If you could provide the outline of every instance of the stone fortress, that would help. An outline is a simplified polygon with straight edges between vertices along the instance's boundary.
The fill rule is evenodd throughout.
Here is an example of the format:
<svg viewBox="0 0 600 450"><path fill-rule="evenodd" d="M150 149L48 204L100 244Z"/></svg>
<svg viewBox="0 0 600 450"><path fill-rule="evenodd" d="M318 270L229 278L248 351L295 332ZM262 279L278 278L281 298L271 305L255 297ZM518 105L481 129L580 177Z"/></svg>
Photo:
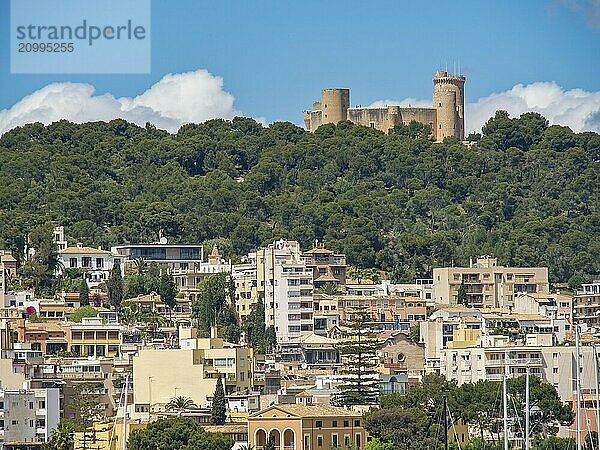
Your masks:
<svg viewBox="0 0 600 450"><path fill-rule="evenodd" d="M430 126L434 137L438 142L451 135L464 141L464 89L465 77L460 75L449 75L447 71L437 71L433 80L433 108L417 107L386 106L364 107L350 107L350 89L331 88L321 90L321 100L313 102L312 111L304 111L304 119L307 130L314 132L320 125L348 120L356 124L387 132L396 125L402 124L408 125L412 120Z"/></svg>

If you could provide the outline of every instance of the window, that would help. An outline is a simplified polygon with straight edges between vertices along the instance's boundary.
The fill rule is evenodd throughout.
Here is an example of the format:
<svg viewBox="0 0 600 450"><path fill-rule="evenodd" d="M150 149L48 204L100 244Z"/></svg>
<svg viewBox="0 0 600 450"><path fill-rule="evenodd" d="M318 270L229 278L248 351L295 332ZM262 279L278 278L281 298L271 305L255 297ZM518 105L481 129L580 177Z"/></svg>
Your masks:
<svg viewBox="0 0 600 450"><path fill-rule="evenodd" d="M315 426L318 428L322 428L323 425L321 420L317 420L315 423Z"/></svg>
<svg viewBox="0 0 600 450"><path fill-rule="evenodd" d="M349 435L345 435L344 438L344 443L345 447L349 447L350 443L350 437Z"/></svg>
<svg viewBox="0 0 600 450"><path fill-rule="evenodd" d="M338 435L339 434L336 433L332 434L332 447L337 448L339 443L338 439Z"/></svg>
<svg viewBox="0 0 600 450"><path fill-rule="evenodd" d="M338 426L338 422L337 420L333 420L332 423L332 427L334 427L334 428Z"/></svg>
<svg viewBox="0 0 600 450"><path fill-rule="evenodd" d="M310 435L304 435L304 447L305 449L309 449L310 447Z"/></svg>
<svg viewBox="0 0 600 450"><path fill-rule="evenodd" d="M4 429L5 425L4 423L4 419L0 419L0 430Z"/></svg>
<svg viewBox="0 0 600 450"><path fill-rule="evenodd" d="M72 268L76 268L77 266L77 258L69 258L69 267Z"/></svg>
<svg viewBox="0 0 600 450"><path fill-rule="evenodd" d="M355 420L354 422L354 426L356 427L360 427L360 420Z"/></svg>
<svg viewBox="0 0 600 450"><path fill-rule="evenodd" d="M323 445L323 437L322 435L318 435L317 438L317 447L322 447Z"/></svg>
<svg viewBox="0 0 600 450"><path fill-rule="evenodd" d="M34 420L30 419L29 424L29 426L33 428L34 426Z"/></svg>
<svg viewBox="0 0 600 450"><path fill-rule="evenodd" d="M29 409L34 409L34 404L33 402L29 402Z"/></svg>
<svg viewBox="0 0 600 450"><path fill-rule="evenodd" d="M360 433L356 433L355 438L356 446L359 450L360 449L362 444L361 439L361 435Z"/></svg>
<svg viewBox="0 0 600 450"><path fill-rule="evenodd" d="M96 267L99 268L103 268L104 266L104 259L102 258L96 258Z"/></svg>
<svg viewBox="0 0 600 450"><path fill-rule="evenodd" d="M11 423L13 426L16 425L18 425L19 421L18 423L18 420L12 420Z"/></svg>
<svg viewBox="0 0 600 450"><path fill-rule="evenodd" d="M344 420L343 422L343 426L345 427L349 427L349 422L348 420Z"/></svg>

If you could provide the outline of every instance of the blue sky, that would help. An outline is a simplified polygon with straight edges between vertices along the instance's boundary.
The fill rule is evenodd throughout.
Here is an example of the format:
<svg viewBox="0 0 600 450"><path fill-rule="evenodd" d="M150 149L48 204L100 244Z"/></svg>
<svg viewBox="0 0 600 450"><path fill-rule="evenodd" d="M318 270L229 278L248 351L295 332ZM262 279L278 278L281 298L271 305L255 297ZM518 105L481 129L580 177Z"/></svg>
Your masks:
<svg viewBox="0 0 600 450"><path fill-rule="evenodd" d="M459 63L467 77L466 98L469 103L493 94L509 90L519 83L554 82L564 90L579 89L592 93L600 90L600 23L592 22L600 7L598 0L406 1L388 0L354 1L320 0L287 1L259 0L250 1L152 0L152 73L144 75L11 75L9 56L9 1L0 0L1 51L0 56L0 110L6 110L27 95L53 82L76 82L94 85L97 94L109 93L116 97L134 97L143 93L167 74L204 69L224 79L223 89L235 97L234 108L245 115L273 120L282 119L300 123L302 110L317 98L322 87L351 87L351 104L366 104L382 99L430 98L434 70Z"/></svg>

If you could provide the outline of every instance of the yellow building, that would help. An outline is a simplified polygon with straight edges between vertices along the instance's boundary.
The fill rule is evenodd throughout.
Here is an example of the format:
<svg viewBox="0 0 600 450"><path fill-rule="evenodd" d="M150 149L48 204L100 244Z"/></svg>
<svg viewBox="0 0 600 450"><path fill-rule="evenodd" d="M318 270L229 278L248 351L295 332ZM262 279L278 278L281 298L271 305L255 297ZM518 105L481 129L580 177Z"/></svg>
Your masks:
<svg viewBox="0 0 600 450"><path fill-rule="evenodd" d="M122 441L123 425L121 418L116 423L113 421L106 423L97 423L85 432L78 432L74 433L74 449L99 450L120 450L122 447L121 439ZM126 429L126 439L128 439L131 431L146 428L148 422L139 422L128 421Z"/></svg>
<svg viewBox="0 0 600 450"><path fill-rule="evenodd" d="M81 323L70 323L68 334L69 349L74 356L114 357L119 355L120 339L120 325L117 323L104 323L100 317L83 317Z"/></svg>
<svg viewBox="0 0 600 450"><path fill-rule="evenodd" d="M180 332L180 349L141 349L133 359L134 395L135 412L154 413L164 411L167 403L173 398L179 396L190 397L199 407L206 406L207 399L213 396L219 373L222 377L226 394L249 389L252 384L252 361L250 348L224 342L221 338L217 338L214 329L212 338L196 338L195 330L182 328Z"/></svg>
<svg viewBox="0 0 600 450"><path fill-rule="evenodd" d="M274 405L253 414L248 419L249 444L259 450L264 449L269 436L273 436L275 441L275 447L281 450L328 450L340 447L346 448L352 445L359 449L363 449L366 442L366 433L361 413L344 408L322 405L282 404L284 405Z"/></svg>

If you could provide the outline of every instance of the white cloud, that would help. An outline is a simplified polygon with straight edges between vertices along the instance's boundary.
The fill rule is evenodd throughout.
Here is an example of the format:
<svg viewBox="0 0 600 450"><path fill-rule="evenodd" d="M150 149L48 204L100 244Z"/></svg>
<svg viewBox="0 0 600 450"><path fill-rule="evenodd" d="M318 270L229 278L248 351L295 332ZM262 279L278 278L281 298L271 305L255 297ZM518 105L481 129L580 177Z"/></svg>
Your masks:
<svg viewBox="0 0 600 450"><path fill-rule="evenodd" d="M95 88L89 84L79 83L52 83L25 97L10 108L0 111L0 134L17 126L37 121L47 124L62 119L66 119L75 122L82 122L122 118L140 125L150 122L160 128L175 132L183 124L193 122L203 122L212 118L231 118L240 113L234 109L234 97L223 89L223 80L205 70L176 74L168 74L142 94L133 98L115 98L112 94L95 95Z"/></svg>
<svg viewBox="0 0 600 450"><path fill-rule="evenodd" d="M526 112L535 111L547 118L551 124L558 124L571 127L575 132L586 131L593 131L600 132L600 92L590 92L579 89L565 90L554 82L538 82L527 85L517 84L512 89L499 93L495 93L479 99L476 103L466 103L465 108L465 117L467 132L480 131L483 124L499 110L505 110L513 117L517 117ZM371 106L395 105L431 107L431 101L408 98L400 101L386 100L374 102Z"/></svg>
<svg viewBox="0 0 600 450"><path fill-rule="evenodd" d="M234 108L234 97L223 89L223 79L204 70L167 75L139 96L131 98L116 98L111 94L96 95L94 86L81 83L52 83L25 97L8 109L0 110L0 134L17 126L37 121L47 124L62 119L81 122L122 118L140 125L150 122L159 128L174 132L183 124L193 122L198 123L213 118L229 119L241 113ZM492 94L466 106L466 122L467 132L480 131L483 124L499 109L507 110L512 117L517 117L524 112L533 111L539 112L552 123L569 126L576 132L588 130L600 132L600 92L589 92L579 89L565 90L554 82L538 82L527 85L519 84L504 92ZM431 107L431 101L408 98L402 100L383 100L375 102L371 106L395 105L425 107ZM257 119L260 123L267 124L263 117Z"/></svg>

